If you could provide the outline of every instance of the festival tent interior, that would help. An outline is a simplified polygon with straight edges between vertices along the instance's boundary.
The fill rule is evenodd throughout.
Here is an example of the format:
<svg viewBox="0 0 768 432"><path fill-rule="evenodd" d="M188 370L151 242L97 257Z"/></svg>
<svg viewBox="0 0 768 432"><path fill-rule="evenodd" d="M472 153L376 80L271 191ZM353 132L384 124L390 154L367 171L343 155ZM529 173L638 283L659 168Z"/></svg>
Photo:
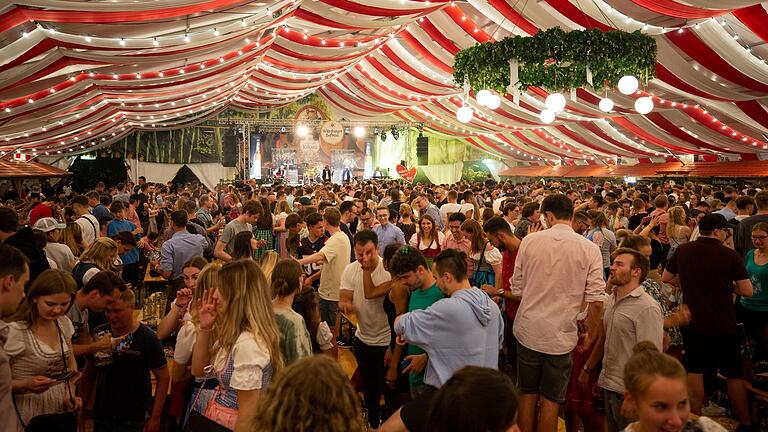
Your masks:
<svg viewBox="0 0 768 432"><path fill-rule="evenodd" d="M647 175L693 173L696 166L714 166L705 175L768 175L768 106L765 99L768 92L768 14L765 4L755 0L362 0L201 1L183 0L130 1L12 0L0 8L0 156L6 160L49 160L57 156L74 156L105 149L139 131L171 131L222 119L222 114L236 112L258 118L305 100L321 101L344 128L367 126L376 146L389 145L388 125L402 125L434 140L457 140L501 175L555 175L582 170L582 176L628 175L641 171ZM569 46L543 46L547 59L534 67L509 56L499 59L487 48L518 36L529 39L538 33ZM599 39L592 30L600 32L622 31L626 38L605 46L577 46L582 41ZM598 61L606 61L617 71L634 68L638 73L603 78ZM553 72L520 86L514 80L533 70ZM593 59L594 81L588 58L570 62L569 49ZM633 59L639 48L648 47L642 59ZM454 171L461 160L443 160ZM308 135L294 119L295 134ZM638 45L623 45L623 40L638 41ZM580 31L584 38L568 38Z"/></svg>

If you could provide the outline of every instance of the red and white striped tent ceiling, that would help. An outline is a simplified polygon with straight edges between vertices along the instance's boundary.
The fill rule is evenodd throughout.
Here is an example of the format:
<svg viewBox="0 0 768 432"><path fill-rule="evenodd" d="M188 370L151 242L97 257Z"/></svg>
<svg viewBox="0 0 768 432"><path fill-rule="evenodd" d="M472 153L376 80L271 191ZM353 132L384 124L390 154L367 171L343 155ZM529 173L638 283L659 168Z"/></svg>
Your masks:
<svg viewBox="0 0 768 432"><path fill-rule="evenodd" d="M763 3L750 0L470 0L466 2L394 0L302 0L267 2L236 0L117 0L84 2L73 0L11 0L0 7L0 152L20 151L38 155L86 151L112 142L138 128L176 128L201 122L228 106L240 110L271 110L316 92L347 119L404 120L423 123L435 133L456 136L497 157L519 161L585 163L617 157L648 161L686 155L722 156L731 159L757 159L768 146L768 114L765 99L768 94L768 14ZM615 112L606 115L596 107L602 94L580 88L553 125L541 125L538 115L547 92L532 87L516 105L509 96L498 109L490 110L470 100L476 114L469 124L458 123L455 114L461 92L452 79L453 56L461 49L514 34L525 36L556 25L567 30L587 28L641 30L655 37L658 45L657 77L642 88L654 97L655 109L645 116L634 112L633 103L639 95L625 96L614 90L607 93L616 103Z"/></svg>

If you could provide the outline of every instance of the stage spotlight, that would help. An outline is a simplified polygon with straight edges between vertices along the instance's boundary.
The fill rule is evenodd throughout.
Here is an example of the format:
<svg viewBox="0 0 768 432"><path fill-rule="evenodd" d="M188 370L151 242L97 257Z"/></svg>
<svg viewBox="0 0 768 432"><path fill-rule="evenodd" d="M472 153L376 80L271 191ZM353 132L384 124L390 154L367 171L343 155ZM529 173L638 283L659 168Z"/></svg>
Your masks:
<svg viewBox="0 0 768 432"><path fill-rule="evenodd" d="M379 133L379 129L378 127L374 127L374 135L378 135Z"/></svg>
<svg viewBox="0 0 768 432"><path fill-rule="evenodd" d="M361 126L358 126L354 128L354 136L357 138L362 138L366 136L366 130L365 128Z"/></svg>
<svg viewBox="0 0 768 432"><path fill-rule="evenodd" d="M350 131L349 127L345 127L344 130L344 135L348 135Z"/></svg>
<svg viewBox="0 0 768 432"><path fill-rule="evenodd" d="M386 141L387 137L387 133L386 130L382 129L380 134L380 138L382 142Z"/></svg>
<svg viewBox="0 0 768 432"><path fill-rule="evenodd" d="M285 127L281 127L280 129L280 133L284 133L286 132L286 128Z"/></svg>
<svg viewBox="0 0 768 432"><path fill-rule="evenodd" d="M399 131L395 128L394 127L391 129L391 133L394 140L398 140L399 138Z"/></svg>

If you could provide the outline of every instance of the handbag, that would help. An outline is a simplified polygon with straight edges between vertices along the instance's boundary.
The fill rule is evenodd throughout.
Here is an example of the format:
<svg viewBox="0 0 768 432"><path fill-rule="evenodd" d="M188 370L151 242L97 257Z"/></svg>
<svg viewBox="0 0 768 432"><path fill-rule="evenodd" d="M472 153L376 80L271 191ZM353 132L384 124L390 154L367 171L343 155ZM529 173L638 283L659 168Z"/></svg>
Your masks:
<svg viewBox="0 0 768 432"><path fill-rule="evenodd" d="M474 270L472 275L469 279L471 286L479 288L484 285L488 285L495 286L495 274L492 269L480 270L484 262L484 258L485 250L488 246L488 242L486 242L480 255L480 260L477 266Z"/></svg>
<svg viewBox="0 0 768 432"><path fill-rule="evenodd" d="M33 417L26 425L23 421L14 398L13 401L15 410L19 421L26 432L77 432L77 414L71 411L51 414L44 414ZM60 329L56 321L57 333L59 339L62 359L64 367L64 373L68 375L68 370ZM69 382L68 377L65 382L70 398L74 406L74 397Z"/></svg>
<svg viewBox="0 0 768 432"><path fill-rule="evenodd" d="M198 398L208 379L206 378L192 403L186 425L183 430L185 432L231 432L234 428L237 420L238 410L234 408L225 407L216 402L216 397L220 390L222 380L218 379L219 384L216 388L216 392L207 405L202 413L194 409ZM226 365L229 365L231 353L227 357Z"/></svg>

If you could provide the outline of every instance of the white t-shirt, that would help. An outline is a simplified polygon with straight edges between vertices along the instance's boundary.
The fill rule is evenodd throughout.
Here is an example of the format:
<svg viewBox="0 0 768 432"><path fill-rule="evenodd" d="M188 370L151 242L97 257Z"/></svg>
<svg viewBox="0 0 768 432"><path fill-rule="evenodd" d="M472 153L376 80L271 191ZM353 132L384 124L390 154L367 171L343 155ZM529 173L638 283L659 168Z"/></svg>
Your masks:
<svg viewBox="0 0 768 432"><path fill-rule="evenodd" d="M272 363L269 351L258 342L256 340L252 332L245 332L240 334L232 349L232 356L234 363L234 368L230 382L230 388L237 390L252 390L261 389L263 384L263 370ZM226 367L227 353L222 350L218 350L214 364L215 370L220 374Z"/></svg>
<svg viewBox="0 0 768 432"><path fill-rule="evenodd" d="M363 284L363 269L359 262L355 261L346 266L341 279L341 290L353 291L353 302L358 323L355 335L360 341L370 346L386 346L390 344L391 335L387 317L383 307L384 296L372 299L366 299ZM384 269L383 260L379 257L378 265L371 275L374 286L384 283L391 279L390 274Z"/></svg>
<svg viewBox="0 0 768 432"><path fill-rule="evenodd" d="M55 262L58 269L68 271L71 269L71 265L75 262L75 258L70 248L65 245L60 243L48 242L44 249L47 257Z"/></svg>
<svg viewBox="0 0 768 432"><path fill-rule="evenodd" d="M188 321L184 321L177 334L176 343L174 351L174 361L180 365L188 365L191 361L193 348L196 342L196 331L192 322Z"/></svg>
<svg viewBox="0 0 768 432"><path fill-rule="evenodd" d="M461 205L457 203L447 203L440 207L440 214L442 219L447 221L449 214L454 213L461 211Z"/></svg>
<svg viewBox="0 0 768 432"><path fill-rule="evenodd" d="M351 254L351 247L348 236L339 230L328 239L320 251L325 255L318 292L321 299L329 301L339 301L339 288L342 274L349 261Z"/></svg>
<svg viewBox="0 0 768 432"><path fill-rule="evenodd" d="M90 214L85 214L74 221L81 227L82 236L84 243L88 246L94 242L99 235L100 230L100 226L97 218Z"/></svg>

